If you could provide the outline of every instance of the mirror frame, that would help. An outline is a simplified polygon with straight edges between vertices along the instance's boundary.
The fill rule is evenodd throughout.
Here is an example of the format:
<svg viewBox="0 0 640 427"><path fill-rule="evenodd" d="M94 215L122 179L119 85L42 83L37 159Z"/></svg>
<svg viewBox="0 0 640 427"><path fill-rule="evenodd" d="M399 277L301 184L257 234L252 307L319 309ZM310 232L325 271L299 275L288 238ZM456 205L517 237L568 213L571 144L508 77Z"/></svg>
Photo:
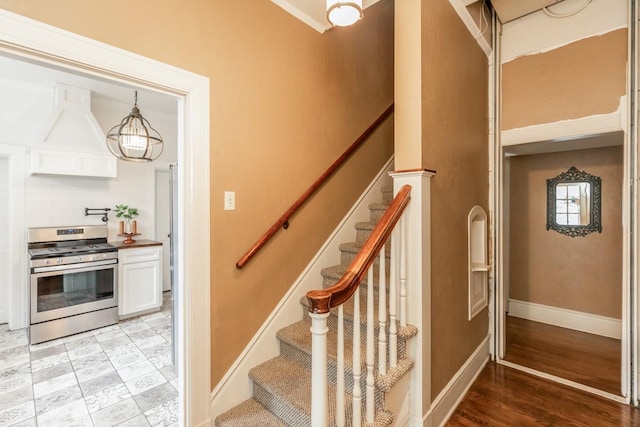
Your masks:
<svg viewBox="0 0 640 427"><path fill-rule="evenodd" d="M547 179L547 221L546 230L551 229L571 237L583 237L593 232L602 232L601 217L601 178L579 170L573 166L564 172L554 178ZM579 182L588 182L591 186L590 215L590 222L585 225L561 225L556 222L556 185L562 183L576 183Z"/></svg>

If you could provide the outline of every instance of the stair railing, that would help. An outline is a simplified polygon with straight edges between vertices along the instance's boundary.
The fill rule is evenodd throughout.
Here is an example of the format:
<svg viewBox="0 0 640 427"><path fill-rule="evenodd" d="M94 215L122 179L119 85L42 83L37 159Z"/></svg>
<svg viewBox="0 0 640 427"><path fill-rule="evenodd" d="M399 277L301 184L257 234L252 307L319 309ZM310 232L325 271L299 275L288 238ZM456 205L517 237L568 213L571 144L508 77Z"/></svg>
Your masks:
<svg viewBox="0 0 640 427"><path fill-rule="evenodd" d="M400 190L340 280L329 288L307 292L311 320L312 348L312 406L311 411L312 427L326 427L328 423L328 381L327 348L328 320L331 309L337 308L337 339L335 425L341 427L345 425L346 404L345 400L344 303L353 297L353 336L352 365L353 379L351 410L352 422L347 424L358 426L362 425L363 404L366 423L373 423L375 418L375 354L374 281L374 261L378 259L378 280L379 284L378 309L378 374L385 375L388 368L396 368L398 361L398 322L402 328L406 325L407 297L407 265L405 220L404 212L410 200L411 186L405 185ZM366 341L366 395L363 403L361 385L362 367L361 363L360 298L360 285L367 274ZM389 300L386 299L386 272L387 244L390 240ZM387 314L389 319L389 326L387 329Z"/></svg>
<svg viewBox="0 0 640 427"><path fill-rule="evenodd" d="M280 228L287 229L289 226L289 220L308 200L336 171L373 133L394 111L394 104L391 104L356 140L298 199L294 203L254 244L236 263L236 269L242 269L275 234Z"/></svg>

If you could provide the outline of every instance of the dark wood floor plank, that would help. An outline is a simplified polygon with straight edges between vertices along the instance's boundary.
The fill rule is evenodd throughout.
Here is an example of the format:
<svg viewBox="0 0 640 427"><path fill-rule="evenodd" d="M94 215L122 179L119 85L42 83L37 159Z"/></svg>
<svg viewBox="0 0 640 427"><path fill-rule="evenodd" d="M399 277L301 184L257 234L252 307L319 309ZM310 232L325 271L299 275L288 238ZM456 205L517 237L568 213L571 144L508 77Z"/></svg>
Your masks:
<svg viewBox="0 0 640 427"><path fill-rule="evenodd" d="M621 364L621 344L619 340L531 321L514 317L507 316L506 329L507 340L505 360L543 372L547 373L621 396L620 368Z"/></svg>
<svg viewBox="0 0 640 427"><path fill-rule="evenodd" d="M579 390L516 370L490 361L483 370L447 423L448 427L488 426L503 427L524 426L596 426L594 427L640 426L640 410L631 406L622 404Z"/></svg>

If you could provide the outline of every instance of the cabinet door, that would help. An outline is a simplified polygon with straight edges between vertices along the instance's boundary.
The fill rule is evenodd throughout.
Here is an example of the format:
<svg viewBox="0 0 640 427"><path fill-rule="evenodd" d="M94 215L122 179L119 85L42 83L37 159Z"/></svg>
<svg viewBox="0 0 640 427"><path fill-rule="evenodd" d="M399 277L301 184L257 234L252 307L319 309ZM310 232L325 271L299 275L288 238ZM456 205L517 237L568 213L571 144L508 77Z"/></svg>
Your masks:
<svg viewBox="0 0 640 427"><path fill-rule="evenodd" d="M157 308L161 306L162 302L161 288L160 267L158 261L147 261L119 265L122 273L121 293L120 297L121 305L121 311L120 315L127 315L133 313Z"/></svg>

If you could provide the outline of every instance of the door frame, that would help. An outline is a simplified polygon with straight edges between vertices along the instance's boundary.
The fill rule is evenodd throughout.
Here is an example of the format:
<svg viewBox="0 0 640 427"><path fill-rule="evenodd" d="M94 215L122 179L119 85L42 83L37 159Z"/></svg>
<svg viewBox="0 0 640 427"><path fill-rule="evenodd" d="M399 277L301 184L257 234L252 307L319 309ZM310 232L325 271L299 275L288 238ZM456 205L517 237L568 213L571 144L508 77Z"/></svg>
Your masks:
<svg viewBox="0 0 640 427"><path fill-rule="evenodd" d="M184 291L178 321L179 340L178 344L182 356L178 362L180 393L180 421L182 425L199 426L210 426L210 373L211 365L210 350L210 240L209 119L209 82L208 78L54 27L8 11L0 9L0 53L20 59L121 83L126 83L175 96L178 101L178 163L182 165L179 177L180 186L178 195L179 231L183 238L178 244L179 263L183 268L179 269L178 284Z"/></svg>
<svg viewBox="0 0 640 427"><path fill-rule="evenodd" d="M26 254L27 250L26 244L27 238L24 220L25 202L26 148L22 146L0 143L0 157L8 160L9 205L13 208L8 211L8 242L10 248L19 248L8 252L9 278L9 309L8 322L10 330L21 329L28 326L28 284L25 280L27 268Z"/></svg>
<svg viewBox="0 0 640 427"><path fill-rule="evenodd" d="M170 167L173 162L161 162L156 164L154 170L154 216L155 219L154 224L154 232L155 240L162 242L168 238L160 236L158 225L159 224L158 217L158 207L157 203L158 189L158 173L162 174L166 173L170 179L171 172ZM162 261L163 273L163 292L171 290L171 279L170 274L165 274L164 267L165 269L165 261L164 257L168 255L170 256L170 251L169 244L165 247L163 242L163 257ZM168 281L170 288L165 291L164 286ZM170 190L167 186L167 193L170 193Z"/></svg>
<svg viewBox="0 0 640 427"><path fill-rule="evenodd" d="M626 111L621 112L622 129L624 133L623 153L622 221L623 225L622 276L622 300L621 363L620 368L622 397L616 395L505 361L506 341L506 321L508 274L508 255L509 218L507 210L508 187L507 182L509 171L506 165L500 133L500 101L499 90L501 86L500 39L496 36L493 43L494 61L490 87L496 88L490 93L493 116L492 125L496 132L490 137L490 166L491 170L490 189L492 216L492 230L494 279L491 283L490 314L491 354L494 361L558 382L590 392L623 403L638 404L640 390L639 343L636 331L640 331L638 283L638 239L637 232L640 228L640 219L637 212L639 204L637 192L637 170L640 160L636 147L637 135L632 132L636 127L638 113L636 98L638 40L636 0L631 0L629 6L629 57L627 74L634 77L627 82ZM494 24L494 35L499 33L498 24Z"/></svg>

